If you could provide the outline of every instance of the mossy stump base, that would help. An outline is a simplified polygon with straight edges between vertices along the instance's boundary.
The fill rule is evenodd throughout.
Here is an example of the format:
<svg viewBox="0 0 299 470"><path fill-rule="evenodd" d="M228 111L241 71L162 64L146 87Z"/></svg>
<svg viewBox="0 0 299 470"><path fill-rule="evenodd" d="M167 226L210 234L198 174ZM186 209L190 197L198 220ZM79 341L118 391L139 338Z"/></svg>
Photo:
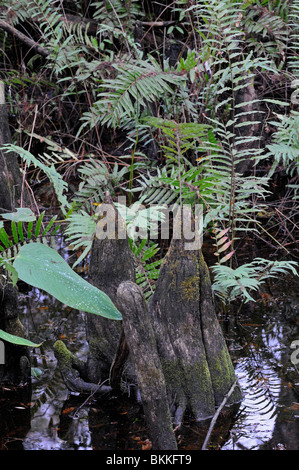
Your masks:
<svg viewBox="0 0 299 470"><path fill-rule="evenodd" d="M57 340L53 346L54 353L57 360L59 370L60 370L63 380L68 389L73 392L78 392L83 394L102 395L109 393L111 391L111 387L103 384L98 384L85 381L86 375L86 363L80 360L68 350L66 346L61 340Z"/></svg>

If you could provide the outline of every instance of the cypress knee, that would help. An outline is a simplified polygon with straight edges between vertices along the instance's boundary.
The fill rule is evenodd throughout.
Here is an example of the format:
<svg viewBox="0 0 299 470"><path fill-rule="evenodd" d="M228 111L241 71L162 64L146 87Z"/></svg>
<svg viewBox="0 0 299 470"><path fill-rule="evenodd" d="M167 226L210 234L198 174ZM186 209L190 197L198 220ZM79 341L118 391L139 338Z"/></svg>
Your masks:
<svg viewBox="0 0 299 470"><path fill-rule="evenodd" d="M154 333L149 319L147 305L142 291L134 282L124 282L119 287L117 293L117 302L123 315L123 326L130 354L130 358L133 363L142 400L146 420L150 433L153 449L158 450L176 450L177 446L172 424L168 401L164 376L158 354Z"/></svg>
<svg viewBox="0 0 299 470"><path fill-rule="evenodd" d="M125 226L116 209L108 192L104 203L107 209L110 213L98 221L97 234L92 245L89 269L89 282L107 294L115 304L116 300L117 289L121 282L128 280L135 281L135 269L134 262L125 231ZM116 350L120 349L119 343L123 338L121 322L108 319L90 314L87 314L87 333L89 346L88 369L88 381L97 383L108 378L110 374L110 369L115 357ZM109 231L109 227L102 226L106 224L113 226L115 237L110 236ZM119 230L119 224L123 225L124 231ZM106 238L105 236L104 229L108 230ZM121 232L122 236L118 236Z"/></svg>
<svg viewBox="0 0 299 470"><path fill-rule="evenodd" d="M155 292L149 303L149 310L155 334L160 358L167 386L169 398L173 404L172 412L176 424L180 424L183 418L185 410L189 409L197 420L209 418L215 413L215 407L221 401L235 381L235 373L223 335L216 316L208 269L205 262L200 248L188 250L188 241L184 239L181 217L176 217L174 224L175 232L178 236L172 239L169 250L162 264ZM240 399L240 393L238 389L231 398L232 402Z"/></svg>

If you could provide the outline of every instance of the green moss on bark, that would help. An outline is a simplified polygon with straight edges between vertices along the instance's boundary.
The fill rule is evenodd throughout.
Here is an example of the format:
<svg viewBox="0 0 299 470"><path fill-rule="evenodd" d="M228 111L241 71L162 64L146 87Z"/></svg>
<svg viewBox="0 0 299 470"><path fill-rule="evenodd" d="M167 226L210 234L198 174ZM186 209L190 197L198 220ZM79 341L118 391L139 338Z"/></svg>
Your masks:
<svg viewBox="0 0 299 470"><path fill-rule="evenodd" d="M27 337L25 328L19 319L20 318L15 318L7 321L6 331L11 334L24 338L26 338Z"/></svg>
<svg viewBox="0 0 299 470"><path fill-rule="evenodd" d="M200 296L199 285L200 280L198 275L188 277L181 282L180 291L181 289L181 295L182 301L190 302L194 301L198 301L200 300Z"/></svg>
<svg viewBox="0 0 299 470"><path fill-rule="evenodd" d="M173 361L167 360L161 361L167 387L171 392L172 397L175 401L177 407L188 407L197 420L212 416L215 411L215 404L213 391L208 364L204 359L191 364L184 362L181 358Z"/></svg>
<svg viewBox="0 0 299 470"><path fill-rule="evenodd" d="M55 354L61 368L61 369L72 368L73 361L75 358L73 354L68 350L66 346L61 340L57 340L54 344L53 347Z"/></svg>

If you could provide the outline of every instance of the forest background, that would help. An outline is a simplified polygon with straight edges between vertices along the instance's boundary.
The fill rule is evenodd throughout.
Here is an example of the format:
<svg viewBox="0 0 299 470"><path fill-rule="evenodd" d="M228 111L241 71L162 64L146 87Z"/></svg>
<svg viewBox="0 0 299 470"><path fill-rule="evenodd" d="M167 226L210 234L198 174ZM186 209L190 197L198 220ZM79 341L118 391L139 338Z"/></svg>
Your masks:
<svg viewBox="0 0 299 470"><path fill-rule="evenodd" d="M271 274L293 270L296 253L298 166L298 1L189 1L161 2L108 0L99 2L65 1L1 1L1 76L5 85L13 143L9 150L17 153L22 165L22 188L18 200L19 207L29 206L38 218L44 210L50 219L56 209L68 242L79 255L73 266L82 262L89 252L95 233L98 207L108 189L114 199L121 195L126 197L130 206L129 227L147 228L149 206L155 203L157 221L160 209L173 203L203 204L203 227L207 253L214 281L214 291L222 300L224 309L237 298L243 302L253 299L252 294ZM154 242L136 237L135 231L131 236L131 247L137 263L138 281L149 298L153 291L160 264L167 250L167 241ZM270 260L258 255L264 248L268 249ZM9 266L6 255L2 262Z"/></svg>

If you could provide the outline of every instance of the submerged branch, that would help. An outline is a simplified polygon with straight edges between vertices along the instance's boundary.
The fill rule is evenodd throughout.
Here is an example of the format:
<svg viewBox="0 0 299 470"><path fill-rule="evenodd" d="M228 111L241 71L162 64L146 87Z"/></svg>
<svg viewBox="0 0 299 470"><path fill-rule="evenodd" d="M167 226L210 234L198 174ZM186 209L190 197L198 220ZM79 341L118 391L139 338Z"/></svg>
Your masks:
<svg viewBox="0 0 299 470"><path fill-rule="evenodd" d="M219 415L221 411L225 405L227 401L232 394L238 382L237 379L236 379L229 391L218 408L216 412L211 421L209 429L203 445L201 450L208 450L207 447L210 437L215 425Z"/></svg>

